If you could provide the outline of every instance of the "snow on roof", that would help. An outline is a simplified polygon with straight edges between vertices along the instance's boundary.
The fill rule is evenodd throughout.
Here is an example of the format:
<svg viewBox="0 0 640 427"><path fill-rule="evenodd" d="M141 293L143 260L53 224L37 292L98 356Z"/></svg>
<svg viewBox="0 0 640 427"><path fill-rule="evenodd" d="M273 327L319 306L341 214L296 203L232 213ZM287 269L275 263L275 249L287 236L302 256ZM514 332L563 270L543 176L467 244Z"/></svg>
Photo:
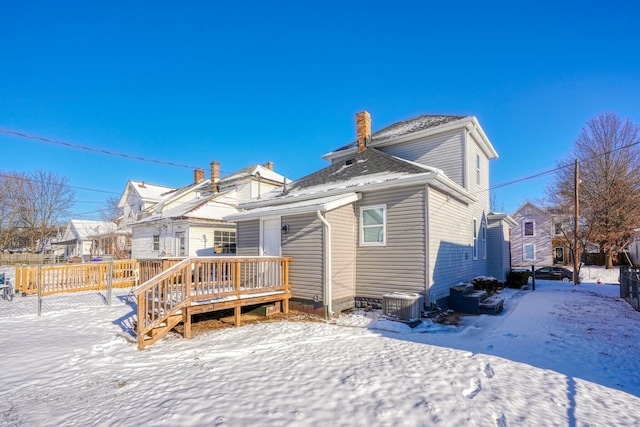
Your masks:
<svg viewBox="0 0 640 427"><path fill-rule="evenodd" d="M231 215L223 218L228 221L239 221L253 219L269 215L289 215L317 211L326 212L354 202L361 198L360 193L349 193L336 195L299 201L291 199L291 203L266 206L249 210Z"/></svg>
<svg viewBox="0 0 640 427"><path fill-rule="evenodd" d="M140 220L138 223L153 222L161 219L174 218L180 218L184 217L189 218L209 220L221 220L224 216L232 214L238 211L232 204L222 202L209 198L202 198L200 199L195 199L182 203L177 206L152 216Z"/></svg>
<svg viewBox="0 0 640 427"><path fill-rule="evenodd" d="M359 153L354 153L353 158L343 162L337 162L298 180L289 185L286 190L282 189L262 195L260 199L255 199L240 206L248 209L271 204L289 203L293 198L316 198L325 197L332 194L341 194L349 192L363 191L373 187L377 188L433 179L438 176L443 180L449 181L441 170L405 160L382 152L373 148L370 148Z"/></svg>
<svg viewBox="0 0 640 427"><path fill-rule="evenodd" d="M141 198L151 200L159 200L168 193L175 191L177 189L170 187L164 186L146 183L143 181L135 181L131 180L129 181L133 188L137 191Z"/></svg>
<svg viewBox="0 0 640 427"><path fill-rule="evenodd" d="M117 226L114 222L99 221L85 220L72 219L69 222L62 236L62 238L56 241L57 243L75 240L86 240L95 236L113 233L117 230Z"/></svg>
<svg viewBox="0 0 640 427"><path fill-rule="evenodd" d="M385 140L437 127L452 122L468 118L472 116L448 115L422 115L409 119L395 123L372 134L370 143L371 145ZM338 151L349 149L357 146L357 140L335 150Z"/></svg>
<svg viewBox="0 0 640 427"><path fill-rule="evenodd" d="M256 175L256 173L259 173L261 178L264 179L276 182L283 183L286 178L283 176L263 166L259 165L252 165L235 172L220 179L219 183L221 184L238 179Z"/></svg>

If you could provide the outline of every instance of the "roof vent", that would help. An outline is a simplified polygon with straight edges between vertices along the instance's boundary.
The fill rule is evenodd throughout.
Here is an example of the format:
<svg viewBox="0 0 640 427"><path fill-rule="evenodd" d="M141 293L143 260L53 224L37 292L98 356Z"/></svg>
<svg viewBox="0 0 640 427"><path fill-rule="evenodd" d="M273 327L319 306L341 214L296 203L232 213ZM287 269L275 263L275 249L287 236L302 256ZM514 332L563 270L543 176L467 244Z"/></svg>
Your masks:
<svg viewBox="0 0 640 427"><path fill-rule="evenodd" d="M354 159L349 159L345 161L345 165L347 165L347 166L352 164L354 163Z"/></svg>

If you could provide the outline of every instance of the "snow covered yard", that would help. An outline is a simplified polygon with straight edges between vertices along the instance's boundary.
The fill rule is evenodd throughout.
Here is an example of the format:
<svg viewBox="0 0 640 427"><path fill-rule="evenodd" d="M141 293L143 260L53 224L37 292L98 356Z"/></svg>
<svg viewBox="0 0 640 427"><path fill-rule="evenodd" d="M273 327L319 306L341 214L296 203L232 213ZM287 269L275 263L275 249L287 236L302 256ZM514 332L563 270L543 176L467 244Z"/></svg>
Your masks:
<svg viewBox="0 0 640 427"><path fill-rule="evenodd" d="M38 317L32 314L1 318L0 357L5 366L0 371L0 426L134 425L320 426L413 426L432 425L455 426L623 426L640 425L640 314L618 298L618 286L537 281L536 291L504 290L505 311L499 316L464 316L460 326L445 326L426 323L412 330L405 325L381 319L378 313L354 313L330 323L283 321L210 331L185 340L175 334L140 352L123 334L133 309L115 298L114 305L60 310ZM0 301L0 311L10 304L26 304L28 298L17 298L11 303Z"/></svg>

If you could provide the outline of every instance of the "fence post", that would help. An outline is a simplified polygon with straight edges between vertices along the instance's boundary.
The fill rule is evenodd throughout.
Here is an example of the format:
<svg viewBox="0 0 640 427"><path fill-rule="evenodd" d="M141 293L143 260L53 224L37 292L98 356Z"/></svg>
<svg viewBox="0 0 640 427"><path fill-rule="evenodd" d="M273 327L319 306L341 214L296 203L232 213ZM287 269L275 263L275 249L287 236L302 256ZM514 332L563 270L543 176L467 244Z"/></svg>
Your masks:
<svg viewBox="0 0 640 427"><path fill-rule="evenodd" d="M107 305L111 307L112 289L113 280L114 264L114 259L111 259L109 263L109 267L107 287Z"/></svg>
<svg viewBox="0 0 640 427"><path fill-rule="evenodd" d="M37 285L37 315L41 317L42 301L42 265L38 265L37 272L36 287Z"/></svg>
<svg viewBox="0 0 640 427"><path fill-rule="evenodd" d="M531 268L532 286L532 291L535 291L535 265L532 265Z"/></svg>

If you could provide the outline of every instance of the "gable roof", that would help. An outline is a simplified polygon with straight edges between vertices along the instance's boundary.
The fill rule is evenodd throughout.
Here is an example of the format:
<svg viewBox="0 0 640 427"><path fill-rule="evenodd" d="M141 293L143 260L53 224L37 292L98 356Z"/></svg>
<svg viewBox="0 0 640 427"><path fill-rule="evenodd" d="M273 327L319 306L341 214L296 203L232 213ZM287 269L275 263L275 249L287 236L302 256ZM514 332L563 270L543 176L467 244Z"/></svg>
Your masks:
<svg viewBox="0 0 640 427"><path fill-rule="evenodd" d="M392 124L372 134L370 139L367 143L367 147L381 147L445 132L459 130L465 128L471 134L478 145L485 153L489 159L497 159L498 155L475 116L451 115L422 115ZM347 151L357 149L357 140L350 143L322 156L325 159L330 160L342 157Z"/></svg>
<svg viewBox="0 0 640 427"><path fill-rule="evenodd" d="M136 192L143 201L148 202L158 202L166 195L176 190L175 188L164 186L146 183L143 181L139 181L129 180L125 187L125 188L118 203L118 207L124 207L125 204L128 197L131 192Z"/></svg>
<svg viewBox="0 0 640 427"><path fill-rule="evenodd" d="M74 219L70 220L61 236L55 241L51 243L58 244L70 243L80 241L84 241L96 236L108 234L116 232L117 226L115 223L102 221L82 220Z"/></svg>
<svg viewBox="0 0 640 427"><path fill-rule="evenodd" d="M369 144L374 145L382 141L440 126L450 122L460 120L471 116L449 115L421 115L416 117L395 123L372 134ZM340 151L357 147L357 141L354 141L340 148L334 151Z"/></svg>
<svg viewBox="0 0 640 427"><path fill-rule="evenodd" d="M232 182L238 180L249 177L255 177L258 172L261 178L272 182L281 184L285 182L285 180L290 183L290 180L268 168L257 164L246 167L228 175L222 178L218 182L218 186L227 185Z"/></svg>
<svg viewBox="0 0 640 427"><path fill-rule="evenodd" d="M206 220L221 221L223 217L237 212L237 208L227 201L227 195L231 192L226 192L212 196L194 199L181 203L174 207L142 219L135 223L138 224L165 219L194 218Z"/></svg>

